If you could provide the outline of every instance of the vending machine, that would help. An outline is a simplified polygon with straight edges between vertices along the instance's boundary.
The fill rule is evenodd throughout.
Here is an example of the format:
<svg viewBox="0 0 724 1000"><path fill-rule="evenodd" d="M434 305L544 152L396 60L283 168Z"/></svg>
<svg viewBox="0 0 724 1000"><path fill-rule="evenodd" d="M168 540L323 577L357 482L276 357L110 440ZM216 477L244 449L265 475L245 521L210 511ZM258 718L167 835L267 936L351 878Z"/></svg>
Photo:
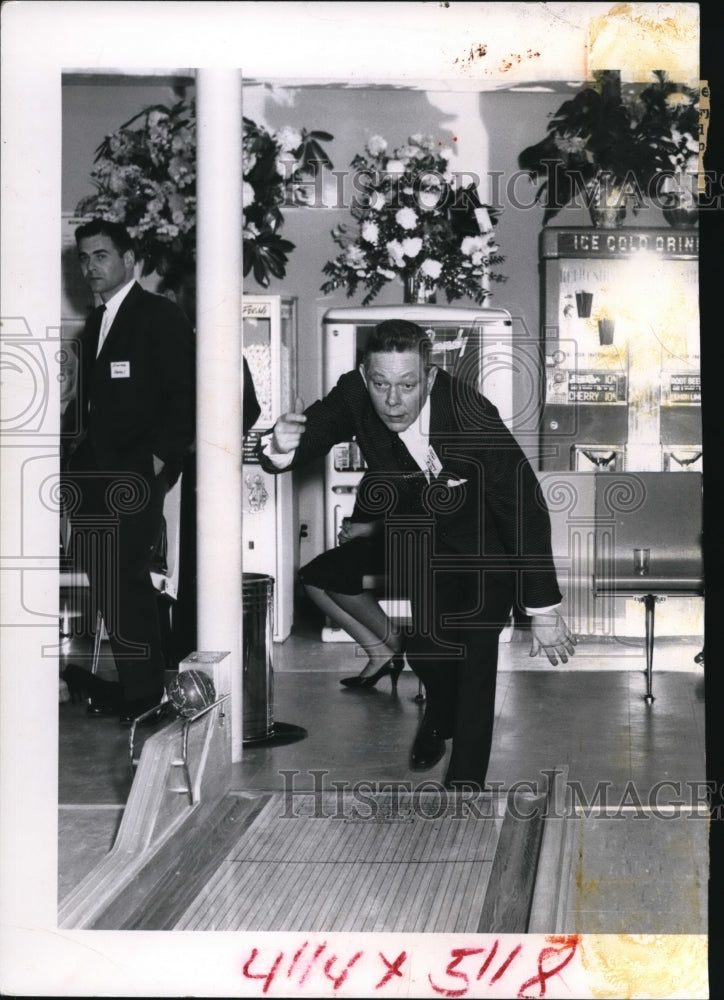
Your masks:
<svg viewBox="0 0 724 1000"><path fill-rule="evenodd" d="M698 290L698 235L696 230L547 228L542 232L543 330L546 386L542 428L542 465L544 469L606 471L700 471L702 467Z"/></svg>
<svg viewBox="0 0 724 1000"><path fill-rule="evenodd" d="M497 406L503 419L512 429L514 372L518 369L513 355L512 324L510 313L503 309L471 308L423 304L414 305L332 308L322 318L324 378L324 392L330 392L342 374L356 368L361 361L370 332L381 321L391 319L407 319L427 329L432 342L432 360L438 367L474 383L479 390ZM335 445L325 459L325 548L335 547L342 520L352 513L358 486L366 466L355 440ZM321 637L326 641L343 641L348 638L342 630L326 627ZM390 613L405 617L405 606L382 600L382 605Z"/></svg>
<svg viewBox="0 0 724 1000"><path fill-rule="evenodd" d="M543 229L540 246L542 295L541 307L545 389L540 428L541 456L539 478L551 512L554 553L570 628L581 634L640 634L641 608L633 600L596 601L592 591L595 539L594 482L602 474L611 473L617 483L628 481L635 496L637 474L666 473L656 479L657 491L674 499L678 492L673 476L703 470L701 415L698 271L698 234L695 229L651 228L550 228ZM702 608L695 598L668 603L659 613L661 634L692 635L699 631Z"/></svg>
<svg viewBox="0 0 724 1000"><path fill-rule="evenodd" d="M282 641L289 636L293 622L294 577L296 573L293 524L293 493L291 476L273 476L262 469L255 454L256 445L261 435L272 428L279 415L293 409L296 380L297 299L272 295L245 295L242 304L243 334L243 354L249 367L261 413L244 441L243 460L242 506L243 572L260 573L273 577L273 640Z"/></svg>

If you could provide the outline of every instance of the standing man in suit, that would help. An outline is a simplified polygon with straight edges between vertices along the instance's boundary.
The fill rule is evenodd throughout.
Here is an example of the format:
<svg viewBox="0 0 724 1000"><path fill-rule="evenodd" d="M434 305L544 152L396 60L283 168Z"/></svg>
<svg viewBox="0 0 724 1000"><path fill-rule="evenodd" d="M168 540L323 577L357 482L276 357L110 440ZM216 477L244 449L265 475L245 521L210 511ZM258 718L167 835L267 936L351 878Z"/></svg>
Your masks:
<svg viewBox="0 0 724 1000"><path fill-rule="evenodd" d="M70 517L79 530L75 537L97 606L102 613L118 673L118 682L105 681L73 665L65 673L70 689L89 695L91 714L117 714L125 724L160 703L164 693L164 661L161 644L157 595L150 577L151 562L162 532L164 495L176 480L195 433L194 391L195 381L192 327L179 307L165 297L147 292L134 280L135 256L132 239L122 225L104 220L94 220L77 228L76 241L82 275L101 303L87 319L80 346L79 408L82 430L73 444L66 471L71 492L80 503Z"/></svg>
<svg viewBox="0 0 724 1000"><path fill-rule="evenodd" d="M411 750L410 766L418 771L431 768L445 755L445 740L452 737L452 749L445 779L446 786L484 787L492 741L499 636L515 604L531 616L532 656L543 649L553 665L573 654L575 642L558 610L561 599L552 557L550 519L530 463L490 402L469 386L430 364L430 341L422 327L408 321L387 320L371 332L359 370L344 374L328 395L304 411L300 400L294 412L280 416L260 457L269 472L294 468L328 452L335 443L356 439L367 464L368 514L385 517L387 571L403 581L411 600L413 623L406 647L407 661L426 686L426 709Z"/></svg>

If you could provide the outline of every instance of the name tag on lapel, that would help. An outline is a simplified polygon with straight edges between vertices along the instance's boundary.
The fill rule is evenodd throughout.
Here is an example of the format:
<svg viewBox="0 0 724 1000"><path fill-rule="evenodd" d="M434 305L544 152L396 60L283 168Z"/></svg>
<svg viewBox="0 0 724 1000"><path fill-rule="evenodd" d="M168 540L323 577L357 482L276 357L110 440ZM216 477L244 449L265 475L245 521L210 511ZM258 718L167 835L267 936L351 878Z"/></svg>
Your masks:
<svg viewBox="0 0 724 1000"><path fill-rule="evenodd" d="M426 462L427 470L432 478L436 478L442 470L442 464L432 446L428 445L426 457Z"/></svg>
<svg viewBox="0 0 724 1000"><path fill-rule="evenodd" d="M112 379L123 378L130 378L130 361L115 361L110 363L110 374Z"/></svg>

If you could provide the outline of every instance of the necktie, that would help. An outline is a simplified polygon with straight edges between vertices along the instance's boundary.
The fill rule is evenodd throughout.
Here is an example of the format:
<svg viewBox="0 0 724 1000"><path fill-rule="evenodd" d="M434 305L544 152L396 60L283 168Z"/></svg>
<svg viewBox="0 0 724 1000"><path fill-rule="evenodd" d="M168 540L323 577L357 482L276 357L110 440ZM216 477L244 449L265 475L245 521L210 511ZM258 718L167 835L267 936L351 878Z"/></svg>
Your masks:
<svg viewBox="0 0 724 1000"><path fill-rule="evenodd" d="M110 325L110 317L106 306L104 305L98 342L97 353L96 357L99 355L105 340L107 336Z"/></svg>

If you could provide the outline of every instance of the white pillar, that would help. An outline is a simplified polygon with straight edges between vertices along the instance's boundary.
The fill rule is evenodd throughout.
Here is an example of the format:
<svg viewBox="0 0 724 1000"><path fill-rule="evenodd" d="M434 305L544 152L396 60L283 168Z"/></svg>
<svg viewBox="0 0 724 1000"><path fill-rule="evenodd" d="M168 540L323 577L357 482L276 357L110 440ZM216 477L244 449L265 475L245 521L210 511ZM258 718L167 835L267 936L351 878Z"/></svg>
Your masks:
<svg viewBox="0 0 724 1000"><path fill-rule="evenodd" d="M230 652L232 741L232 761L242 759L242 544L241 525L242 493L242 352L241 348L242 242L242 97L241 72L233 69L198 69L197 74L197 530L198 559L197 580L198 649L204 651L226 651Z"/></svg>

